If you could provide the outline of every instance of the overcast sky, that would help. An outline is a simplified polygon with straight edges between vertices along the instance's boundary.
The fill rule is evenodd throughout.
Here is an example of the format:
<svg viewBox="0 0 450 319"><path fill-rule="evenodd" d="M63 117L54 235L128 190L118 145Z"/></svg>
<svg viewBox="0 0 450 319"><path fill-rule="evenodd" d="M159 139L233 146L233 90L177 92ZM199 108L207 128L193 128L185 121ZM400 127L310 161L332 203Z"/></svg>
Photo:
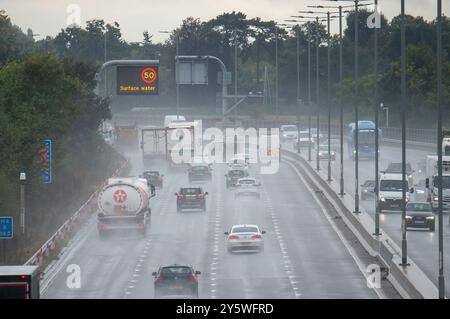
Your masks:
<svg viewBox="0 0 450 319"><path fill-rule="evenodd" d="M153 40L157 42L165 40L167 35L157 33L162 30L172 30L180 25L184 18L191 16L205 21L225 12L240 11L245 13L248 18L260 17L264 20L274 20L280 22L296 14L298 10L305 10L307 5L316 4L328 4L322 0L183 0L30 0L0 0L0 9L4 9L11 18L13 23L25 30L30 27L36 34L55 36L61 29L66 27L69 15L67 11L70 4L78 4L80 8L80 19L83 27L86 21L96 18L100 18L110 22L116 21L120 24L124 39L128 41L142 41L142 31L147 30L154 35ZM436 12L436 0L406 0L406 10L408 14L425 16L423 17L428 20L434 19ZM400 0L378 0L382 11L389 19L400 13ZM444 14L450 15L450 1L443 0ZM337 21L333 26L333 30L337 31Z"/></svg>

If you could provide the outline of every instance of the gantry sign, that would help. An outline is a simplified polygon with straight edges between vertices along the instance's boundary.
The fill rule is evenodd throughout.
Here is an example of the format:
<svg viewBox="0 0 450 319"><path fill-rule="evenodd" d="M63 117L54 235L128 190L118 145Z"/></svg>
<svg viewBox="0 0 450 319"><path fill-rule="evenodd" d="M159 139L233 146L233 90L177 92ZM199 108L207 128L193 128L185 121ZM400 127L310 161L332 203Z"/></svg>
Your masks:
<svg viewBox="0 0 450 319"><path fill-rule="evenodd" d="M116 67L116 95L158 95L159 91L159 60L112 60L103 64L96 76L97 82L103 73L104 76L106 68L112 67Z"/></svg>
<svg viewBox="0 0 450 319"><path fill-rule="evenodd" d="M158 95L158 66L154 65L148 65L144 66L117 66L117 95Z"/></svg>

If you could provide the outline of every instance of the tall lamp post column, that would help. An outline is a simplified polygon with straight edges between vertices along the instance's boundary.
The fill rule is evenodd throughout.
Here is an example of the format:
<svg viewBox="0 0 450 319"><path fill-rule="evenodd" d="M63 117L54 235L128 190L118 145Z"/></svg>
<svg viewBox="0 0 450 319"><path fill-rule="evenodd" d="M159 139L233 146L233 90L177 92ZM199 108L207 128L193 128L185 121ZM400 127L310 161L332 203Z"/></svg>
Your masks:
<svg viewBox="0 0 450 319"><path fill-rule="evenodd" d="M438 178L439 182L438 195L438 203L439 243L439 253L438 262L439 266L438 287L439 299L445 299L445 285L444 268L443 245L443 206L442 199L443 201L442 178L442 0L437 0L437 99L438 121L437 143L438 163Z"/></svg>

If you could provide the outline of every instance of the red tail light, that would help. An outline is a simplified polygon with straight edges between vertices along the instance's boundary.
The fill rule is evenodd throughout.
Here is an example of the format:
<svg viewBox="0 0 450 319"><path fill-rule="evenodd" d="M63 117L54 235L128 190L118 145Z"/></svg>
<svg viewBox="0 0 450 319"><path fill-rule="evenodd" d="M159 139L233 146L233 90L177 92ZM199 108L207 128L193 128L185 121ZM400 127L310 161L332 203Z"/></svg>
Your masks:
<svg viewBox="0 0 450 319"><path fill-rule="evenodd" d="M239 239L240 237L236 235L231 235L227 238L230 239Z"/></svg>
<svg viewBox="0 0 450 319"><path fill-rule="evenodd" d="M107 228L107 225L104 223L98 223L97 225L97 229L99 230L103 230Z"/></svg>
<svg viewBox="0 0 450 319"><path fill-rule="evenodd" d="M190 277L190 280L195 281L197 281L197 276L194 274L193 273Z"/></svg>
<svg viewBox="0 0 450 319"><path fill-rule="evenodd" d="M162 179L159 175L157 179L159 180L157 181L159 181L163 180Z"/></svg>
<svg viewBox="0 0 450 319"><path fill-rule="evenodd" d="M155 279L155 283L161 283L162 281L162 277L156 277Z"/></svg>
<svg viewBox="0 0 450 319"><path fill-rule="evenodd" d="M178 200L183 200L184 199L184 195L178 195L177 199L178 197Z"/></svg>
<svg viewBox="0 0 450 319"><path fill-rule="evenodd" d="M198 194L197 197L197 199L204 199L204 195L202 194Z"/></svg>
<svg viewBox="0 0 450 319"><path fill-rule="evenodd" d="M257 239L262 238L261 234L256 234L251 237L253 239Z"/></svg>
<svg viewBox="0 0 450 319"><path fill-rule="evenodd" d="M137 224L136 227L138 229L144 229L145 227L145 225L141 223L139 224Z"/></svg>

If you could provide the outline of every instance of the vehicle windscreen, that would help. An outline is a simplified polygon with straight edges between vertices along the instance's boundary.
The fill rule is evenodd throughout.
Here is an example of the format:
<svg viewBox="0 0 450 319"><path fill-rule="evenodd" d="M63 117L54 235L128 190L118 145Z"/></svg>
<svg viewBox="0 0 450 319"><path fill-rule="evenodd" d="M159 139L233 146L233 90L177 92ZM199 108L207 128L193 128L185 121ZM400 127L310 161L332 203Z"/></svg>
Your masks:
<svg viewBox="0 0 450 319"><path fill-rule="evenodd" d="M380 183L380 191L402 191L402 181L400 180L382 180ZM406 182L405 184L405 188L408 193L408 186Z"/></svg>
<svg viewBox="0 0 450 319"><path fill-rule="evenodd" d="M322 151L328 151L328 146L326 145L321 145L320 147L319 145L319 150Z"/></svg>
<svg viewBox="0 0 450 319"><path fill-rule="evenodd" d="M194 171L207 171L208 169L208 167L206 166L195 166L191 167L191 170Z"/></svg>
<svg viewBox="0 0 450 319"><path fill-rule="evenodd" d="M244 177L244 175L245 175L243 171L239 170L233 170L235 171L230 171L228 174L229 176L234 178L238 177L241 178L239 177Z"/></svg>
<svg viewBox="0 0 450 319"><path fill-rule="evenodd" d="M294 132L298 131L297 127L293 126L287 126L289 127L285 127L284 126L283 131L288 132Z"/></svg>
<svg viewBox="0 0 450 319"><path fill-rule="evenodd" d="M442 181L443 189L450 189L450 176L442 176ZM433 186L437 188L439 187L438 179L436 178L434 178L433 181Z"/></svg>
<svg viewBox="0 0 450 319"><path fill-rule="evenodd" d="M241 180L240 179L239 184L251 185L255 184L255 180L247 179L249 180Z"/></svg>
<svg viewBox="0 0 450 319"><path fill-rule="evenodd" d="M144 172L144 176L147 177L155 177L159 176L159 172L154 171L152 172Z"/></svg>
<svg viewBox="0 0 450 319"><path fill-rule="evenodd" d="M309 138L309 133L307 132L300 132L300 138Z"/></svg>
<svg viewBox="0 0 450 319"><path fill-rule="evenodd" d="M362 131L360 130L358 137L358 142L362 145L371 145L375 144L375 131L369 130L371 131Z"/></svg>
<svg viewBox="0 0 450 319"><path fill-rule="evenodd" d="M408 205L407 203L406 210L409 211L421 211L432 212L432 208L431 204L427 203L409 203Z"/></svg>
<svg viewBox="0 0 450 319"><path fill-rule="evenodd" d="M254 227L235 227L234 229L233 227L232 233L253 233L258 232L258 228Z"/></svg>
<svg viewBox="0 0 450 319"><path fill-rule="evenodd" d="M192 275L192 271L190 267L165 267L161 269L161 274L160 272L161 277L166 278L170 278L187 276Z"/></svg>
<svg viewBox="0 0 450 319"><path fill-rule="evenodd" d="M445 146L444 150L444 154L442 155L446 156L450 156L450 146Z"/></svg>
<svg viewBox="0 0 450 319"><path fill-rule="evenodd" d="M194 195L201 194L201 189L199 188L183 188L180 193L183 195Z"/></svg>

